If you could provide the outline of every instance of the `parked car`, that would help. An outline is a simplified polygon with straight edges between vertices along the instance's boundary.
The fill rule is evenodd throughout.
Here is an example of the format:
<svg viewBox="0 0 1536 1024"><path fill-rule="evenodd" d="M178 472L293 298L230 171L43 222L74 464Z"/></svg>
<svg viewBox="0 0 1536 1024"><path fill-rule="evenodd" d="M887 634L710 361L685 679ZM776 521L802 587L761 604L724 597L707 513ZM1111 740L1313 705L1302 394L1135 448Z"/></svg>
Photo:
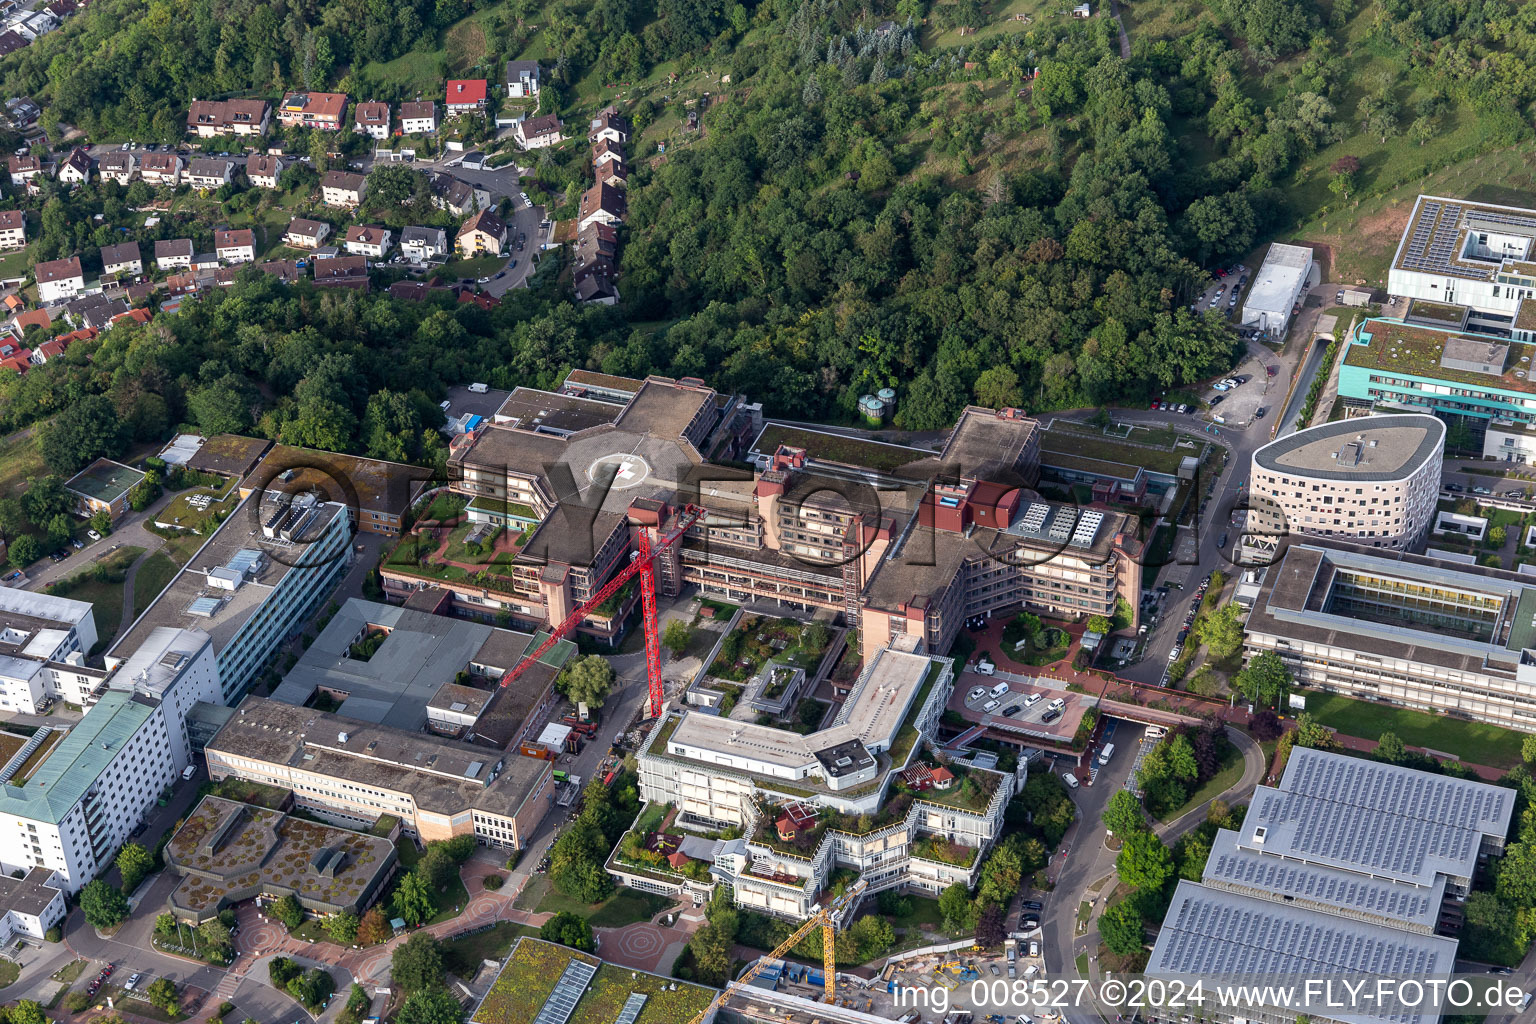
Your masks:
<svg viewBox="0 0 1536 1024"><path fill-rule="evenodd" d="M987 694L986 688L980 687L975 687L967 694L967 702L973 702L981 698Z"/></svg>
<svg viewBox="0 0 1536 1024"><path fill-rule="evenodd" d="M1026 911L1030 911L1039 912L1043 911L1043 903L1035 900L1026 900L1021 902L1021 908Z"/></svg>
<svg viewBox="0 0 1536 1024"><path fill-rule="evenodd" d="M1256 410L1255 417L1258 419L1262 419L1266 416L1267 408L1265 407L1260 407Z"/></svg>
<svg viewBox="0 0 1536 1024"><path fill-rule="evenodd" d="M1220 404L1224 399L1225 395L1216 395L1210 399L1209 404L1212 408Z"/></svg>
<svg viewBox="0 0 1536 1024"><path fill-rule="evenodd" d="M1074 789L1079 788L1080 784L1075 774L1071 771L1066 771L1061 774L1063 780L1069 788Z"/></svg>
<svg viewBox="0 0 1536 1024"><path fill-rule="evenodd" d="M93 529L87 529L87 536L93 541L98 541L102 539L102 535L97 531Z"/></svg>

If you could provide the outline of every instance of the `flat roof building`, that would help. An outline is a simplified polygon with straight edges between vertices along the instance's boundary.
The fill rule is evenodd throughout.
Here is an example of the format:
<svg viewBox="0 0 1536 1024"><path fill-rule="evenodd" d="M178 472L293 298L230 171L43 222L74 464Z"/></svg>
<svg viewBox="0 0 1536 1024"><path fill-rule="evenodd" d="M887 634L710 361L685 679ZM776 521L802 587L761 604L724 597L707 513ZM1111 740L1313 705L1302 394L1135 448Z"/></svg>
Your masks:
<svg viewBox="0 0 1536 1024"><path fill-rule="evenodd" d="M348 828L370 828L382 814L399 816L404 830L425 842L472 834L483 844L521 849L552 803L552 763L544 759L504 754L501 750L378 725L341 715L250 696L205 748L210 776L215 780L232 776L292 790L296 806Z"/></svg>
<svg viewBox="0 0 1536 1024"><path fill-rule="evenodd" d="M1337 753L1295 747L1277 787L1259 786L1240 830L1218 830L1200 882L1180 881L1145 972L1149 975L1196 975L1302 987L1312 978L1412 978L1421 981L1450 975L1457 942L1434 934L1446 898L1466 895L1481 858L1502 853L1517 796L1513 790ZM1361 1000L1345 1008L1266 1005L1222 1008L1222 1015L1286 1024L1302 1009L1316 1017L1353 1024L1370 1021L1431 1022L1441 1016L1437 1008L1385 1005Z"/></svg>
<svg viewBox="0 0 1536 1024"><path fill-rule="evenodd" d="M1245 547L1269 555L1284 534L1302 534L1353 539L1366 546L1409 550L1421 548L1431 528L1438 499L1446 432L1445 424L1432 415L1410 414L1347 419L1291 433L1257 449L1252 456L1250 495L1254 513L1245 533Z"/></svg>
<svg viewBox="0 0 1536 1024"><path fill-rule="evenodd" d="M128 496L133 487L145 479L144 473L130 467L105 458L99 458L66 482L65 489L73 497L75 513L88 518L98 512L106 512L114 522L129 511Z"/></svg>
<svg viewBox="0 0 1536 1024"><path fill-rule="evenodd" d="M576 648L563 641L509 687L498 686L500 680L536 642L532 635L352 597L344 603L271 695L276 700L297 705L312 703L320 694L341 705L348 717L411 731L429 727L446 734L473 738L479 718L494 705L492 736L483 738L504 747L520 738L516 726L547 700L556 675ZM454 695L438 706L437 695L450 686ZM478 688L455 683L459 680L479 683Z"/></svg>
<svg viewBox="0 0 1536 1024"><path fill-rule="evenodd" d="M313 494L292 495L256 493L242 501L110 650L115 656L138 649L150 632L162 626L176 626L208 632L218 658L223 703L232 703L254 682L257 671L284 640L297 631L328 594L330 585L349 564L351 532L345 508L337 503L316 500Z"/></svg>
<svg viewBox="0 0 1536 1024"><path fill-rule="evenodd" d="M1536 578L1522 573L1401 552L1367 548L1324 538L1282 538L1259 586L1245 625L1245 658L1270 650L1283 660L1299 685L1434 712L1446 712L1529 732L1536 731Z"/></svg>
<svg viewBox="0 0 1536 1024"><path fill-rule="evenodd" d="M1418 196L1389 269L1387 293L1414 300L1410 313L1449 322L1449 326L1508 336L1522 319L1536 317L1536 210L1427 195Z"/></svg>
<svg viewBox="0 0 1536 1024"><path fill-rule="evenodd" d="M1272 243L1242 305L1241 324L1245 327L1268 332L1275 336L1283 336L1293 311L1305 295L1313 263L1313 253L1311 247Z"/></svg>
<svg viewBox="0 0 1536 1024"><path fill-rule="evenodd" d="M91 603L43 593L0 587L0 710L38 715L44 702L62 700L83 705L93 702L106 673L85 666L85 658L98 641Z"/></svg>

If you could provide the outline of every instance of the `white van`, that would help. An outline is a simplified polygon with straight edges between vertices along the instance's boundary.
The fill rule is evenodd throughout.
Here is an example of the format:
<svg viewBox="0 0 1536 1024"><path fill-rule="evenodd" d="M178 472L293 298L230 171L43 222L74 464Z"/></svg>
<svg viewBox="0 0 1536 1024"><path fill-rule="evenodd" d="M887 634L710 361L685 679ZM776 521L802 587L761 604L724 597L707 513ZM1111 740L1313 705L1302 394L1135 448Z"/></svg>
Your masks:
<svg viewBox="0 0 1536 1024"><path fill-rule="evenodd" d="M1024 700L1023 703L1025 707L1031 707L1040 700L1042 699L1042 694L1038 692L1034 692L1027 695Z"/></svg>
<svg viewBox="0 0 1536 1024"><path fill-rule="evenodd" d="M183 770L182 777L184 781L192 779L196 775L197 768L195 764L190 764Z"/></svg>
<svg viewBox="0 0 1536 1024"><path fill-rule="evenodd" d="M995 674L996 666L992 663L985 660L980 660L976 665L974 671L978 674L986 676L991 676Z"/></svg>
<svg viewBox="0 0 1536 1024"><path fill-rule="evenodd" d="M1079 781L1074 773L1071 770L1062 772L1062 778L1069 788L1074 789L1079 788Z"/></svg>
<svg viewBox="0 0 1536 1024"><path fill-rule="evenodd" d="M1146 726L1144 733L1144 738L1149 739L1156 739L1164 737L1167 732L1166 728L1156 725Z"/></svg>
<svg viewBox="0 0 1536 1024"><path fill-rule="evenodd" d="M487 384L478 382L469 385L468 390L473 393L482 394L487 393L489 389Z"/></svg>
<svg viewBox="0 0 1536 1024"><path fill-rule="evenodd" d="M1108 765L1115 751L1115 743L1110 743L1105 745L1098 756L1098 762L1101 766Z"/></svg>
<svg viewBox="0 0 1536 1024"><path fill-rule="evenodd" d="M1065 708L1065 699L1059 697L1052 700L1048 705L1048 709L1061 711Z"/></svg>
<svg viewBox="0 0 1536 1024"><path fill-rule="evenodd" d="M1009 692L1009 684L1006 682L1000 682L991 688L989 695L994 698L1000 698Z"/></svg>

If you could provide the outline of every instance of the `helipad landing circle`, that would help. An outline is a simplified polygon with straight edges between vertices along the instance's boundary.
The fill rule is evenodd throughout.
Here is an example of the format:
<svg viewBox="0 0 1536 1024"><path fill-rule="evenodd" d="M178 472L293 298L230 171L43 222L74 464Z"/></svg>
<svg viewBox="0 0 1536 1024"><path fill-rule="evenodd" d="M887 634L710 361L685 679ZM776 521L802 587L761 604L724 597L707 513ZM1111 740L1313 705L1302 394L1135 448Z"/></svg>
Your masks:
<svg viewBox="0 0 1536 1024"><path fill-rule="evenodd" d="M611 489L622 490L639 485L650 475L651 469L647 462L640 456L633 454L609 454L594 460L588 471L589 480L596 482L604 482L608 476L612 475Z"/></svg>

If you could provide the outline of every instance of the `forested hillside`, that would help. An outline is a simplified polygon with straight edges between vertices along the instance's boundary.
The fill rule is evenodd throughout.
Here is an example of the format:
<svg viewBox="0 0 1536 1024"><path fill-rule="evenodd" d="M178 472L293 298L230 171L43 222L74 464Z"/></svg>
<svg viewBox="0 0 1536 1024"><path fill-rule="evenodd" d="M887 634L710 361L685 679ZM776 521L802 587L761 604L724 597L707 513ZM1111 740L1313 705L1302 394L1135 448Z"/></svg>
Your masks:
<svg viewBox="0 0 1536 1024"><path fill-rule="evenodd" d="M309 316L336 303L263 298L285 332L348 351L367 387L414 388L422 404L436 385L477 377L550 383L570 365L626 374L697 374L764 399L773 414L846 420L859 395L887 384L901 388L899 427L942 427L967 400L1045 409L1139 399L1225 369L1237 342L1219 313L1192 314L1187 303L1210 269L1249 254L1268 237L1339 236L1340 226L1409 196L1426 174L1448 173L1470 193L1512 183L1461 173L1495 150L1527 164L1536 70L1536 4L1491 0L1252 0L1134 0L1123 8L1132 57L1122 60L1116 25L1098 5L1089 21L1067 18L1068 0L851 3L847 0L575 0L380 4L375 1L97 0L84 15L0 64L7 92L38 94L52 115L104 137L177 138L188 99L238 91L273 96L289 85L338 86L360 97L399 98L414 83L477 67L494 77L503 57L541 57L552 80L543 104L576 122L613 98L637 119L619 308L599 314L572 310L558 287L525 297L468 332L429 345L430 372L397 381L366 354L419 330L418 314L372 298L345 315ZM270 326L246 343L260 317L240 319L215 344L244 354L215 363L250 387L257 428L286 435L297 429L282 409L293 380L271 380ZM579 139L537 161L534 174L568 206L586 171ZM207 381L195 370L170 405L173 420ZM1389 226L1350 265L1373 271ZM171 335L213 345L215 334L177 324ZM368 432L340 432L337 444L374 449ZM247 299L211 297L190 307L199 326L203 308ZM10 384L13 401L49 384ZM689 110L702 115L699 133L679 128ZM359 329L373 317L391 321L390 331Z"/></svg>

